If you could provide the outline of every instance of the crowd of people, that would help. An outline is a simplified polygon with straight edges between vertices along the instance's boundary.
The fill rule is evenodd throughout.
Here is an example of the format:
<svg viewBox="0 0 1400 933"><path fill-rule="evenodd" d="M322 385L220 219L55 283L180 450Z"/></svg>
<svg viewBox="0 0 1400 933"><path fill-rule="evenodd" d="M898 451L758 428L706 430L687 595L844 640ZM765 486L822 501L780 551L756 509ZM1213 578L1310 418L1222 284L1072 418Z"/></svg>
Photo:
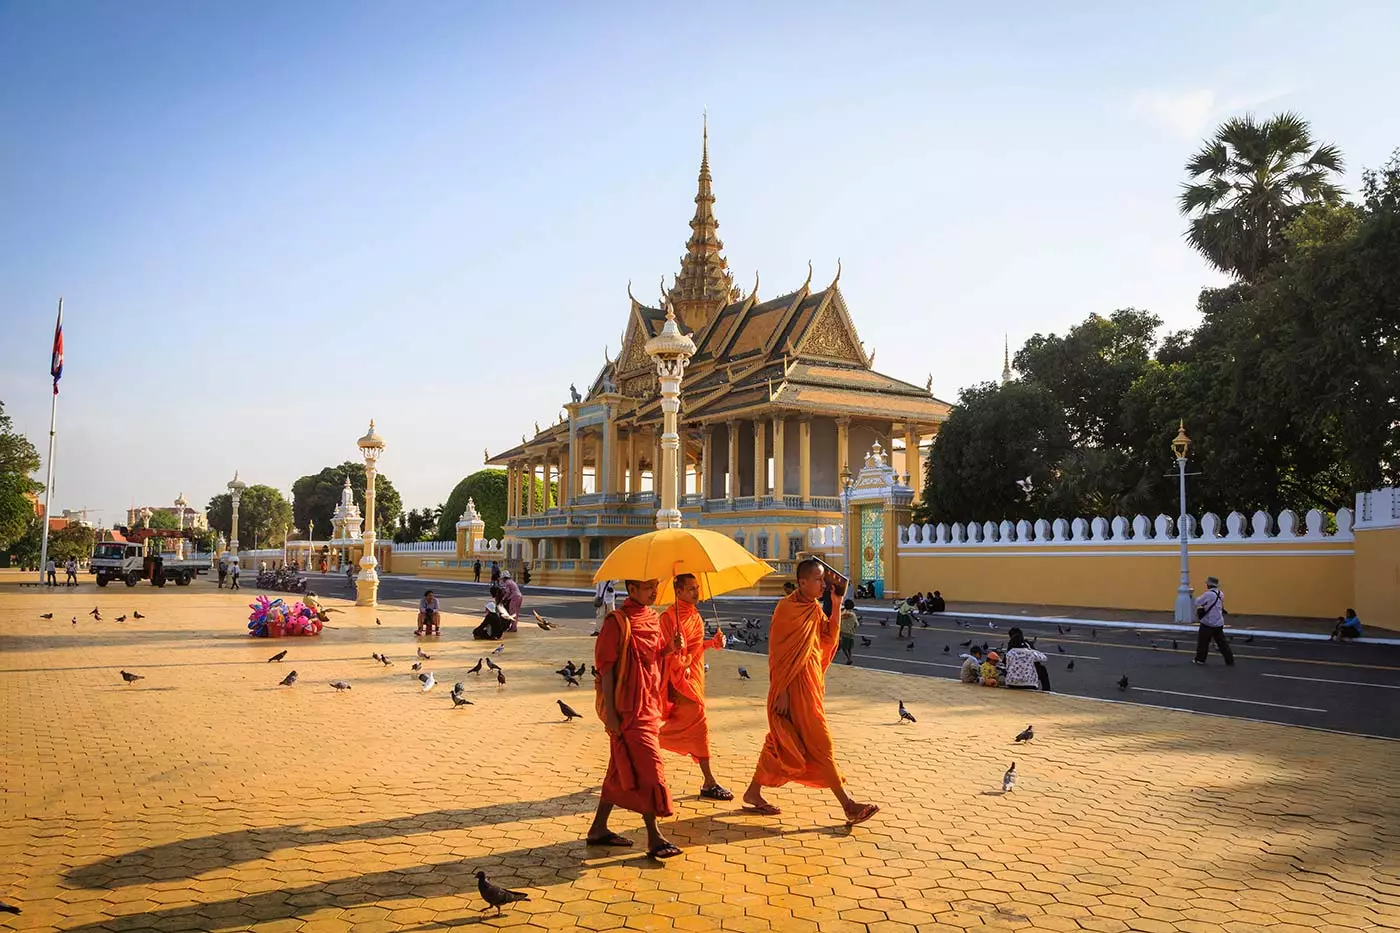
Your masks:
<svg viewBox="0 0 1400 933"><path fill-rule="evenodd" d="M1005 651L987 650L975 645L960 656L962 661L959 678L962 683L996 687L1050 691L1051 687L1046 655L1030 645L1019 627L1014 627L1009 631Z"/></svg>

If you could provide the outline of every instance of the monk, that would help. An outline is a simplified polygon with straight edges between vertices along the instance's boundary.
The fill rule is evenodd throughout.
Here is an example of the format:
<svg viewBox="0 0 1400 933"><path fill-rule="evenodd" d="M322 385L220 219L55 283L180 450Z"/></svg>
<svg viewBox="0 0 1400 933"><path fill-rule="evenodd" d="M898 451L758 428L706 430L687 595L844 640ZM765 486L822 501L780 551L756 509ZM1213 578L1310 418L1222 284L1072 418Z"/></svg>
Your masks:
<svg viewBox="0 0 1400 933"><path fill-rule="evenodd" d="M769 631L769 659L770 681L768 701L769 728L751 784L742 797L750 810L774 816L782 811L764 798L761 789L793 782L830 789L842 807L848 827L867 821L879 811L877 804L857 802L846 793L834 756L832 739L823 709L825 673L837 651L839 619L824 611L820 599L829 588L833 605L840 607L846 588L844 579L825 569L821 562L808 557L797 565L797 591L778 602Z"/></svg>
<svg viewBox="0 0 1400 933"><path fill-rule="evenodd" d="M596 706L610 739L610 757L595 818L585 840L589 846L630 846L632 841L610 830L608 820L615 805L640 813L646 826L648 855L661 861L681 854L681 850L666 839L657 827L657 818L673 814L672 799L665 780L660 743L664 696L664 667L668 653L684 644L679 631L668 642L657 614L651 607L656 600L659 580L626 581L628 599L605 617L595 648L595 665L598 670Z"/></svg>
<svg viewBox="0 0 1400 933"><path fill-rule="evenodd" d="M705 702L705 670L704 653L706 649L722 649L726 643L722 629L712 639L706 639L703 618L695 606L701 594L698 581L694 574L682 574L673 579L676 602L662 614L661 619L668 644L679 631L683 641L683 647L668 653L666 667L666 699L665 720L660 733L661 748L672 752L688 755L698 763L702 773L700 797L720 801L732 801L734 794L719 784L711 769L708 723Z"/></svg>

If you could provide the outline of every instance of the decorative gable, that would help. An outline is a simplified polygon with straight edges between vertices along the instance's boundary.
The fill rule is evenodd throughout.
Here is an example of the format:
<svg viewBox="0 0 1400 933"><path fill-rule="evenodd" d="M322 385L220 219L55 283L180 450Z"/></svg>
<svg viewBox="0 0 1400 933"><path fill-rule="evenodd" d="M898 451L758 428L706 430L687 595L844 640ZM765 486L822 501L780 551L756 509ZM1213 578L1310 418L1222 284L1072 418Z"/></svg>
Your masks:
<svg viewBox="0 0 1400 933"><path fill-rule="evenodd" d="M796 355L807 357L815 357L867 365L865 357L858 344L853 331L846 317L833 301L829 301L818 313L807 328L796 348Z"/></svg>

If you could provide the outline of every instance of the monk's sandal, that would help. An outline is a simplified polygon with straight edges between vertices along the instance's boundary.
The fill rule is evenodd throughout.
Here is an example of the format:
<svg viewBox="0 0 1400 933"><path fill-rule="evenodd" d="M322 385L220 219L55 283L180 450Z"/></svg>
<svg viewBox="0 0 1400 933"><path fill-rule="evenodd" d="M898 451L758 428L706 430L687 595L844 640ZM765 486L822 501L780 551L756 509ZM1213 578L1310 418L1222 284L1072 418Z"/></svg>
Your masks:
<svg viewBox="0 0 1400 933"><path fill-rule="evenodd" d="M734 798L734 794L718 784L702 788L699 795L701 798L719 801L732 801Z"/></svg>

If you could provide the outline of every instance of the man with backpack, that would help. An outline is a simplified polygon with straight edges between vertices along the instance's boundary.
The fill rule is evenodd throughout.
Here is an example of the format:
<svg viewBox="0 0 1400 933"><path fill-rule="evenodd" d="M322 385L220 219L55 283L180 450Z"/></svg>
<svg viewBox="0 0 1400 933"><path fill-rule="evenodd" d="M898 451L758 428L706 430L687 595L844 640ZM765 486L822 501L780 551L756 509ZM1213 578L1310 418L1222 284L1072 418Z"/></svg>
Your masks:
<svg viewBox="0 0 1400 933"><path fill-rule="evenodd" d="M1207 589L1195 602L1195 609L1199 624L1196 654L1192 663L1199 665L1205 665L1211 641L1215 642L1227 666L1234 666L1233 654L1224 634L1224 617L1227 613L1224 604L1218 578L1212 576L1207 578Z"/></svg>

